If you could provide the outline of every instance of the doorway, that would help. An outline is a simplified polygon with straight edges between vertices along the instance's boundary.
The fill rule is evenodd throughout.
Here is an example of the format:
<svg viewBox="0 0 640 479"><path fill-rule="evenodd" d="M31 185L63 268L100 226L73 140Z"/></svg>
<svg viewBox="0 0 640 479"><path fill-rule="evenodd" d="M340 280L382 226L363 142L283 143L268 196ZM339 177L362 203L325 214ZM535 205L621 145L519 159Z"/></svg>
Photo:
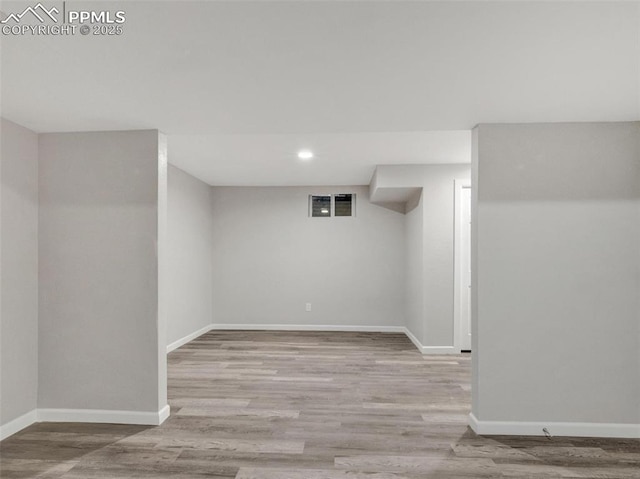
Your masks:
<svg viewBox="0 0 640 479"><path fill-rule="evenodd" d="M471 352L471 346L471 183L467 180L455 181L455 254L454 263L455 267L454 276L454 345L460 352Z"/></svg>

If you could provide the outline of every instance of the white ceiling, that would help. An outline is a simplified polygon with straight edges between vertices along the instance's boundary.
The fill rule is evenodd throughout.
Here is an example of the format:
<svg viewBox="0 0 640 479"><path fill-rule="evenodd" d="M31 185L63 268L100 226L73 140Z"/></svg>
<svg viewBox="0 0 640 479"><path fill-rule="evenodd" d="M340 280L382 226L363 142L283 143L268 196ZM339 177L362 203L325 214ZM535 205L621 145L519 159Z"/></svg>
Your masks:
<svg viewBox="0 0 640 479"><path fill-rule="evenodd" d="M367 184L376 164L470 161L468 130L480 122L607 121L640 120L640 2L311 2L112 2L94 1L83 4L88 9L124 10L128 17L121 37L2 37L1 115L36 131L79 131L158 128L169 136L170 162L214 185ZM308 165L294 158L299 147L314 148L319 158ZM20 9L26 3L1 2L4 13ZM81 2L67 1L67 5L80 9Z"/></svg>
<svg viewBox="0 0 640 479"><path fill-rule="evenodd" d="M356 185L369 183L376 164L453 163L465 163L470 161L471 133L467 130L442 132L354 133L322 134L192 136L180 134L173 138L169 146L169 156L173 157L176 150L180 156L180 167L211 184L222 185ZM316 157L311 161L300 161L295 153L304 148L312 149Z"/></svg>

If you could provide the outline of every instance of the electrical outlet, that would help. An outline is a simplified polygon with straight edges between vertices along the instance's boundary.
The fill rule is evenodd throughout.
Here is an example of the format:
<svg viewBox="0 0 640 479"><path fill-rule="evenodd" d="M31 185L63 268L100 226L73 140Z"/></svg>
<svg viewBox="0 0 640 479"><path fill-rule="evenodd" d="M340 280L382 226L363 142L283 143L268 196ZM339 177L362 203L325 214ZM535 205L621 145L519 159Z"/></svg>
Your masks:
<svg viewBox="0 0 640 479"><path fill-rule="evenodd" d="M306 303L305 307L305 311L308 312L312 311L311 310L311 303Z"/></svg>

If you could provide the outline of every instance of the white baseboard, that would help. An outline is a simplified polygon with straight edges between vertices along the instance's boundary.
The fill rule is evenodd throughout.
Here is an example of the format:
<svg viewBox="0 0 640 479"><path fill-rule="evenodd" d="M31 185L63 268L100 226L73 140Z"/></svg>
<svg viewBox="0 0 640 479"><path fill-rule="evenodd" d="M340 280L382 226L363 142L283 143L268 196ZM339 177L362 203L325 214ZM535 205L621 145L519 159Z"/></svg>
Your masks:
<svg viewBox="0 0 640 479"><path fill-rule="evenodd" d="M405 333L405 328L401 326L369 326L347 325L303 325L281 324L212 324L210 330L251 330L298 331L329 331L360 332L380 332L401 333Z"/></svg>
<svg viewBox="0 0 640 479"><path fill-rule="evenodd" d="M38 422L75 422L98 423L127 424L152 425L159 425L166 420L169 415L169 406L167 405L157 412L149 412L118 410L67 409L38 409Z"/></svg>
<svg viewBox="0 0 640 479"><path fill-rule="evenodd" d="M545 427L551 436L625 438L640 439L640 424L591 423L573 422L526 422L504 421L480 421L470 412L469 419L469 425L477 435L541 436L545 435L543 430Z"/></svg>
<svg viewBox="0 0 640 479"><path fill-rule="evenodd" d="M238 330L257 331L261 330L276 331L336 331L359 332L379 332L406 333L406 328L399 326L368 326L346 325L302 325L280 324L210 324L182 338L167 345L167 354L192 341L198 337L212 330Z"/></svg>
<svg viewBox="0 0 640 479"><path fill-rule="evenodd" d="M157 425L160 425L165 422L165 420L169 418L170 416L170 407L167 403L158 413L158 421Z"/></svg>
<svg viewBox="0 0 640 479"><path fill-rule="evenodd" d="M348 325L322 325L278 324L242 324L229 323L225 324L211 324L172 343L167 346L167 354L210 331L215 330L266 331L302 331L373 332L396 333L404 333L413 343L422 354L454 354L459 352L452 346L423 346L420 342L406 327L400 326L370 326Z"/></svg>
<svg viewBox="0 0 640 479"><path fill-rule="evenodd" d="M405 327L403 331L421 353L426 355L431 354L458 354L460 351L453 346L424 346L413 334L409 329Z"/></svg>
<svg viewBox="0 0 640 479"><path fill-rule="evenodd" d="M423 346L422 350L422 354L457 354L461 352L452 346Z"/></svg>
<svg viewBox="0 0 640 479"><path fill-rule="evenodd" d="M35 409L11 421L4 425L0 426L0 441L37 422L38 421L37 410Z"/></svg>
<svg viewBox="0 0 640 479"><path fill-rule="evenodd" d="M189 341L208 331L215 330L246 330L257 331L261 330L276 331L335 331L358 332L377 332L404 333L413 343L422 354L456 354L460 352L453 346L424 346L405 326L370 326L348 325L307 325L275 324L212 324L174 343L167 348L177 345L174 349L185 344Z"/></svg>
<svg viewBox="0 0 640 479"><path fill-rule="evenodd" d="M409 329L405 327L403 332L404 332L406 336L407 336L420 352L422 352L423 346L421 343Z"/></svg>
<svg viewBox="0 0 640 479"><path fill-rule="evenodd" d="M169 416L171 408L167 405L157 412L146 412L111 410L65 409L55 409L45 408L33 410L28 413L21 416L0 427L0 441L8 437L35 423L42 422L75 422L98 423L125 424L153 425L156 426L162 424Z"/></svg>
<svg viewBox="0 0 640 479"><path fill-rule="evenodd" d="M174 350L195 339L201 335L206 333L213 329L213 325L210 324L202 328L173 342L166 347L168 354Z"/></svg>
<svg viewBox="0 0 640 479"><path fill-rule="evenodd" d="M153 425L159 425L166 420L169 414L169 407L168 405L157 412L149 412L118 410L67 409L47 409L49 408L38 409L38 422L76 422L99 423L126 424Z"/></svg>

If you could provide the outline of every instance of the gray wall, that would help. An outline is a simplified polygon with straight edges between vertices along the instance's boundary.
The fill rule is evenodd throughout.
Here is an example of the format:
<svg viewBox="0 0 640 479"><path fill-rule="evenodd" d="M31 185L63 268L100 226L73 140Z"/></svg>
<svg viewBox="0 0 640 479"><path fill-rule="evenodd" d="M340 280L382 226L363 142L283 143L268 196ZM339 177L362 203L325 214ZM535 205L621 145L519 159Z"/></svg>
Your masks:
<svg viewBox="0 0 640 479"><path fill-rule="evenodd" d="M0 167L1 189L1 215L0 228L2 232L0 249L0 329L1 339L0 362L0 424L4 424L35 409L37 405L38 353L38 141L35 133L7 120L1 119L1 156Z"/></svg>
<svg viewBox="0 0 640 479"><path fill-rule="evenodd" d="M339 326L404 326L404 215L369 203L367 186L347 186L343 187L274 187L268 188L212 187L213 234L213 260L214 324L269 324ZM356 217L309 218L308 213L308 194L353 193L357 194ZM312 303L312 312L305 312L306 302Z"/></svg>
<svg viewBox="0 0 640 479"><path fill-rule="evenodd" d="M40 190L39 231L40 279L39 302L39 407L123 411L156 412L167 403L162 396L165 346L161 331L164 326L159 308L159 278L157 249L162 248L162 213L157 206L166 192L164 148L157 130L117 132L45 134L39 136L39 180Z"/></svg>
<svg viewBox="0 0 640 479"><path fill-rule="evenodd" d="M481 421L579 422L636 424L640 422L640 123L481 125L474 132L477 196L474 200L478 227L473 233L474 307L474 363L473 414Z"/></svg>
<svg viewBox="0 0 640 479"><path fill-rule="evenodd" d="M177 168L170 165L168 181L168 291L167 343L171 344L211 324L212 320L212 251L211 247L212 231L212 221L210 191L210 186Z"/></svg>
<svg viewBox="0 0 640 479"><path fill-rule="evenodd" d="M419 202L415 207L406 213L405 222L405 302L406 328L422 343L424 338L425 322L424 297L424 274L423 209L422 194L420 193Z"/></svg>

